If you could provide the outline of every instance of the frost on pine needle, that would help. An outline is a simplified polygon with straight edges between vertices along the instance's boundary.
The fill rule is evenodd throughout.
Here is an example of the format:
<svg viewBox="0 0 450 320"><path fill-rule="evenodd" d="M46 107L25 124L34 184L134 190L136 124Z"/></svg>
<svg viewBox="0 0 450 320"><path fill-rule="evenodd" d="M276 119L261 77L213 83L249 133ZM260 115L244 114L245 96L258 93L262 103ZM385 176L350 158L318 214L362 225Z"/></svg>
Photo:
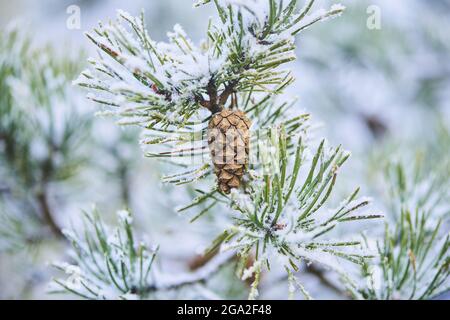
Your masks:
<svg viewBox="0 0 450 320"><path fill-rule="evenodd" d="M348 288L354 297L362 299L379 299L383 300L398 299L430 299L450 289L450 257L449 253L450 243L450 235L445 223L448 218L448 188L442 188L450 182L449 175L429 178L428 171L424 171L419 162L409 166L397 162L388 164L386 179L389 189L390 207L391 213L385 227L384 238L371 245L378 252L376 260L371 264L363 264L362 269L363 277L359 286ZM436 199L433 195L439 195Z"/></svg>
<svg viewBox="0 0 450 320"><path fill-rule="evenodd" d="M138 242L134 236L131 224L132 219L128 212L122 210L118 214L119 226L113 229L105 226L101 220L98 212L94 210L93 214L85 214L84 221L84 229L80 232L73 230L66 230L65 235L72 245L72 258L75 264L55 264L56 268L64 272L68 277L64 279L55 279L54 281L57 286L53 286L53 292L59 285L59 291L74 294L87 299L125 299L131 296L144 297L146 289L150 282L153 263L156 256L157 250L143 243Z"/></svg>
<svg viewBox="0 0 450 320"><path fill-rule="evenodd" d="M450 178L447 172L450 167L446 159L442 160L436 167L436 173L430 173L428 168L422 162L421 157L417 157L416 161L407 166L403 164L403 160L392 161L387 165L385 179L390 198L396 200L389 203L396 214L405 208L417 207L425 211L430 211L434 213L429 219L449 216L450 208L449 203L450 195L449 191L450 183Z"/></svg>
<svg viewBox="0 0 450 320"><path fill-rule="evenodd" d="M206 265L191 273L171 274L163 272L155 263L159 248L138 240L134 233L131 214L127 211L118 211L118 227L112 227L106 226L101 219L98 211L94 209L92 213L84 213L84 227L81 231L73 230L65 230L64 234L70 242L72 247L71 254L72 263L55 263L54 267L63 272L67 277L54 279L49 289L51 293L73 294L81 298L93 300L115 299L126 300L133 299L163 298L165 293L178 290L189 285L194 287L208 280L230 261L233 255L229 253L217 256Z"/></svg>
<svg viewBox="0 0 450 320"><path fill-rule="evenodd" d="M442 234L441 221L436 225L426 222L429 214L418 209L414 212L409 211L402 211L399 219L395 228L386 225L384 241L377 241L379 257L375 265L365 265L363 269L366 283L353 292L354 296L365 299L396 300L415 299L429 299L449 290L450 286L449 278L450 274L449 268L450 260L449 252L450 244L450 237L447 231Z"/></svg>

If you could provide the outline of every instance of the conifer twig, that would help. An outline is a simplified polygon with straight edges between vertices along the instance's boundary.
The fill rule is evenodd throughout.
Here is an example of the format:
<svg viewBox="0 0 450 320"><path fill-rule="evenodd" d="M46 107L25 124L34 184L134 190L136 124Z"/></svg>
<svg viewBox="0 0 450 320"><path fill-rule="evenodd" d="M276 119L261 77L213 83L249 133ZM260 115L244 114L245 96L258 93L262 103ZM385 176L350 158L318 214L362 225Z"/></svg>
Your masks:
<svg viewBox="0 0 450 320"><path fill-rule="evenodd" d="M37 193L36 198L38 202L42 216L44 220L46 225L50 228L51 232L58 238L63 239L65 239L61 230L54 219L54 216L50 208L50 206L48 202L48 197L47 190L46 186L44 186L41 191Z"/></svg>
<svg viewBox="0 0 450 320"><path fill-rule="evenodd" d="M207 281L215 274L220 271L223 266L229 263L235 258L235 254L231 252L223 252L225 253L218 254L203 266L193 272L174 276L167 279L157 279L155 284L149 285L144 291L148 293L153 291L162 290L175 290L180 288L198 283L203 283Z"/></svg>

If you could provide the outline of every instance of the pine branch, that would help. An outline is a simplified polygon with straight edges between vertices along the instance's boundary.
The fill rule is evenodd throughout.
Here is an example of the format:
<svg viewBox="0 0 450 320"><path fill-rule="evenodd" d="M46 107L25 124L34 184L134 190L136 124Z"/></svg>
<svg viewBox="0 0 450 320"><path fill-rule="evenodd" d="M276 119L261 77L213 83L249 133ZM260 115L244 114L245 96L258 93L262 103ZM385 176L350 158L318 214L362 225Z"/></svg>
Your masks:
<svg viewBox="0 0 450 320"><path fill-rule="evenodd" d="M449 254L450 236L448 230L443 230L442 223L446 218L439 209L447 207L444 212L448 215L448 197L439 196L440 192L448 193L448 188L442 189L442 183L448 183L450 176L441 176L431 179L426 175L421 178L420 166L415 165L415 174L400 163L389 166L387 178L390 185L390 191L397 196L390 198L393 203L392 210L399 210L399 213L393 212L390 223L385 225L384 239L376 241L379 258L372 264L366 264L362 266L362 272L367 284L358 288L349 288L355 297L366 299L380 299L384 300L397 299L430 299L440 292L447 290L450 284L450 258ZM423 185L429 186L431 190L422 187ZM375 273L376 268L381 272Z"/></svg>
<svg viewBox="0 0 450 320"><path fill-rule="evenodd" d="M183 274L175 276L165 280L156 280L156 283L146 288L144 291L148 293L155 291L162 290L176 290L186 286L194 285L194 284L207 282L210 278L220 271L223 266L230 263L235 257L234 253L230 252L226 252L218 255L211 259L207 264L203 266L191 273L183 275Z"/></svg>
<svg viewBox="0 0 450 320"><path fill-rule="evenodd" d="M66 230L65 234L72 245L72 256L76 264L56 263L55 267L68 275L67 279L55 279L54 284L50 291L54 293L65 293L74 294L85 299L144 299L150 296L154 297L169 291L176 291L188 286L194 286L200 283L205 283L233 259L233 255L229 253L222 254L216 257L203 267L192 273L173 275L162 272L154 263L158 252L158 248L151 249L144 243L136 239L132 225L132 218L129 212L123 211L118 213L119 219L119 227L112 229L103 224L98 212L94 210L92 214L85 214L85 229L80 232Z"/></svg>
<svg viewBox="0 0 450 320"><path fill-rule="evenodd" d="M46 225L48 226L55 237L62 239L64 239L63 233L62 232L60 228L57 224L54 219L54 215L51 210L48 201L47 187L43 187L43 190L36 195L36 198L38 202L39 207Z"/></svg>
<svg viewBox="0 0 450 320"><path fill-rule="evenodd" d="M309 265L308 267L307 265L306 272L307 272L318 278L320 281L324 286L340 296L347 296L346 292L340 287L331 281L329 279L326 275L326 271L325 271L317 266L313 265Z"/></svg>
<svg viewBox="0 0 450 320"><path fill-rule="evenodd" d="M288 71L280 70L281 66L295 59L294 48L294 40L289 32L299 26L306 17L306 11L296 12L296 1L292 1L285 7L282 1L270 1L263 3L251 1L247 5L217 1L217 9L221 17L221 21L210 24L207 33L207 42L198 48L187 36L181 27L177 25L169 35L169 42L155 43L148 34L143 16L133 17L122 11L118 11L118 23L102 24L86 36L105 54L98 59L91 59L92 68L82 73L75 83L90 90L89 98L104 105L109 110L127 123L128 118L133 118L150 129L158 128L164 130L172 126L179 128L184 127L198 114L199 106L207 109L214 113L219 112L226 105L232 93L257 92L277 92L293 81ZM327 14L319 15L309 24L340 14L344 7L334 7ZM267 11L266 15L259 16L254 13L262 9ZM123 66L128 74L127 78L123 76ZM166 117L168 113L173 114L173 120ZM275 21L274 11L279 13ZM204 95L208 96L209 100L204 99Z"/></svg>
<svg viewBox="0 0 450 320"><path fill-rule="evenodd" d="M260 178L249 184L245 193L233 192L231 196L231 207L238 213L233 216L234 225L217 238L210 250L220 247L224 250L238 251L244 258L248 252L254 252L261 267L252 269L248 273L260 273L265 265L270 271L270 265L275 256L286 261L285 268L295 274L299 269L298 264L303 261L321 264L345 276L345 272L337 265L330 262L333 258L345 260L358 265L362 265L375 256L364 249L362 240L334 240L330 237L331 231L344 223L382 218L382 215L361 213L360 211L370 203L367 199L357 199L359 188L335 210L324 209L335 185L338 170L348 158L348 154L339 148L327 148L324 141L320 144L312 159L305 159L306 144L303 136L296 147L296 152L288 156L286 137L282 128L280 133L271 129L269 133L269 144L258 150L259 155L271 150L278 150L274 155L262 157L271 160L261 167ZM257 297L257 284L251 297ZM201 199L193 203L202 203ZM293 194L298 195L294 199Z"/></svg>
<svg viewBox="0 0 450 320"><path fill-rule="evenodd" d="M383 215L360 212L370 203L367 199L357 199L359 188L334 211L326 210L337 181L338 171L351 155L340 148L330 148L322 141L311 159L306 157L306 150L312 149L306 137L309 115L302 115L293 118L285 115L292 102L279 103L273 98L294 81L289 71L280 68L296 58L295 53L294 35L315 23L341 14L345 7L337 6L308 15L315 1L310 1L299 11L295 0L286 4L282 1L269 0L265 2L249 1L245 3L225 0L214 1L220 20L209 24L206 41L197 47L178 24L169 35L169 42L156 42L151 39L146 29L143 17L133 17L122 11L118 11L118 22L106 26L102 24L87 36L104 54L97 59L91 59L92 68L84 72L75 83L90 90L90 99L104 104L108 114L117 116L121 125L137 125L145 129L144 145L160 145L170 151L148 152L147 156L165 159L184 167L186 158L204 157L207 153L205 137L211 115L200 112L206 107L212 114L237 107L257 122L251 150L258 157L248 165L249 173L243 188L227 196L215 188L205 192L200 190L200 195L180 211L206 206L193 220L197 219L217 204L226 203L232 210L233 225L217 238L212 247L232 250L244 257L250 252L255 252L256 260L253 266L244 271L243 278L252 278L250 298L257 298L261 272L266 267L270 270L270 261L276 256L283 259L292 284L308 297L307 291L293 274L298 269L297 264L304 260L329 266L328 260L339 259L363 266L373 256L364 249L361 242L355 240L341 241L329 239L333 230L343 224L381 218ZM196 168L166 177L165 181L181 185L207 178L212 172L210 163L202 163ZM341 274L345 273L336 265L332 265Z"/></svg>
<svg viewBox="0 0 450 320"><path fill-rule="evenodd" d="M0 143L5 152L0 155L0 165L5 169L0 174L0 179L11 192L8 203L4 210L8 215L15 214L18 208L27 210L27 214L16 217L29 220L22 223L41 228L46 226L56 238L63 239L61 231L55 220L55 214L48 202L50 185L56 182L65 182L73 177L84 160L79 151L79 144L85 137L89 122L71 101L77 95L67 84L79 71L79 62L84 55L61 56L50 46L37 45L31 41L31 37L19 27L13 27L0 34L0 89L2 93L0 97ZM33 231L32 237L44 238L50 235L40 231L38 237ZM23 234L23 243L28 244L29 235ZM35 222L40 222L42 226L36 226Z"/></svg>

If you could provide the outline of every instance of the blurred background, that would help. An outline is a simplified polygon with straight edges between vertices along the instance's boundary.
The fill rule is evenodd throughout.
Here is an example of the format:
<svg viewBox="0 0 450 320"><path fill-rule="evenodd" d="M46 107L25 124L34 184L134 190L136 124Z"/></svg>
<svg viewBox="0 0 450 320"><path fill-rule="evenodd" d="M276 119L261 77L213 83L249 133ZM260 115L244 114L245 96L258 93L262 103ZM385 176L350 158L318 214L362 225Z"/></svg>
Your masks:
<svg viewBox="0 0 450 320"><path fill-rule="evenodd" d="M144 8L150 34L156 40L164 40L167 32L178 22L194 40L200 41L213 10L209 7L194 9L190 0L133 0L129 1L101 0L58 1L0 0L0 34L12 29L21 31L16 37L0 36L0 63L2 70L0 77L0 273L0 299L55 299L45 291L54 272L48 263L65 258L67 247L59 230L78 223L81 210L89 210L95 203L107 217L122 208L130 208L136 216L138 232L161 245L161 263L165 271L193 270L200 264L199 253L218 234L217 213L211 212L204 220L189 225L189 217L179 216L174 209L192 199L191 190L163 185L159 180L164 164L144 158L138 144L140 133L130 128L118 128L111 119L95 117L96 107L86 100L84 92L70 84L86 66L87 57L96 53L83 34L102 20L114 19L116 8L137 14ZM354 155L342 174L340 192L345 195L354 185L361 185L365 194L372 196L379 210L389 211L389 198L381 175L388 161L395 159L411 165L419 156L423 161L426 174L448 176L450 142L450 0L360 0L356 1L340 0L348 9L341 18L315 26L298 37L298 61L289 65L298 80L285 94L299 97L298 110L311 113L316 124L321 124L316 134L327 137L333 144L341 144ZM232 270L224 270L216 281L217 290L223 298L246 298L246 285L230 276ZM322 275L305 274L311 294L319 298L343 298L334 286L323 282ZM286 297L286 282L275 274L263 279L262 298L281 298ZM81 29L68 29L67 21L73 13L74 4L80 9ZM26 54L28 46L40 46L42 53ZM316 0L316 8L334 3L326 0ZM43 82L32 81L35 74L42 74ZM51 98L41 93L52 92Z"/></svg>

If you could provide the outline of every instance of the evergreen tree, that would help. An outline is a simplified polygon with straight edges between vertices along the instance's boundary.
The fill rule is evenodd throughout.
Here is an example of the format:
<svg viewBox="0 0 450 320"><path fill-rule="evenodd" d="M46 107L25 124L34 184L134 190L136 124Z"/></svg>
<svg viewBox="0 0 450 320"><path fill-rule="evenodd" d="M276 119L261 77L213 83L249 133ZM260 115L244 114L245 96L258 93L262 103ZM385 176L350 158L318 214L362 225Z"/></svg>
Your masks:
<svg viewBox="0 0 450 320"><path fill-rule="evenodd" d="M315 24L341 15L346 7L336 4L327 9L314 9L316 0L199 0L194 7L215 9L215 17L209 19L203 40L194 43L179 24L167 35L168 41L155 41L150 35L144 10L138 17L118 9L116 19L99 25L85 35L98 56L87 59L89 68L79 74L86 57L81 51L74 54L35 42L19 27L7 28L0 33L0 265L10 264L23 283L0 277L0 296L34 296L28 291L52 280L47 292L63 297L89 299L261 299L284 286L282 298L321 299L325 287L334 297L365 300L414 299L444 299L449 290L449 204L450 162L447 155L450 138L441 88L429 82L447 84L445 76L423 80L420 73L413 76L421 83L395 95L400 106L408 106L407 112L434 122L426 136L413 132L408 141L396 134L389 115L363 109L368 92L347 92L338 77L368 81L378 73L388 74L391 97L404 67L392 56L377 51L369 61L359 50L368 46L366 30L358 30L359 43L345 36L345 18L304 33ZM294 83L304 85L319 78L330 78L326 92L308 93L316 108L311 113L342 123L327 123L334 140L340 141L347 118L356 117L371 134L369 144L357 149L349 171L350 152L321 138L310 113L298 112L299 102L288 94ZM443 36L409 35L396 42L404 30L392 26L377 39L380 46L395 43L405 61L423 57L413 53L414 39L421 38L428 51L439 57L448 51ZM295 80L298 43L304 46L303 56L308 64L306 76ZM78 91L88 91L87 99L99 108L97 119L81 107L86 103ZM86 201L99 203L97 208L77 213ZM416 15L417 24L424 30L434 23ZM345 75L337 74L328 62L345 65ZM156 182L146 173L148 164L159 174ZM355 4L348 16L354 17L357 9L367 9L363 4ZM377 202L362 196L367 190L375 196ZM49 257L54 261L53 268L43 267ZM140 163L139 144L145 157ZM313 48L320 41L321 53ZM118 126L108 126L112 118ZM310 281L320 281L320 289Z"/></svg>
<svg viewBox="0 0 450 320"><path fill-rule="evenodd" d="M295 102L281 101L278 97L293 80L290 72L280 67L295 59L295 36L315 23L341 14L345 7L336 4L329 9L310 13L314 1L309 1L303 8L297 9L297 1L285 3L278 1L239 3L231 1L214 1L218 16L217 21L210 20L206 39L197 47L178 24L169 35L169 42L156 42L149 37L143 16L133 17L119 10L117 22L102 24L87 36L101 51L99 58L89 60L92 66L75 83L90 90L88 98L105 106L101 114L117 116L121 125L137 125L143 129L142 145L158 145L169 150L148 151L146 156L168 160L178 166L199 165L186 171L164 177L164 181L182 185L190 183L209 184L209 190L195 189L199 196L178 211L195 210L200 204L207 204L206 208L196 212L193 222L208 211L223 207L230 224L205 253L221 255L227 251L236 252L240 260L238 273L243 280L253 278L249 298L257 298L261 272L280 262L287 273L292 295L298 288L306 298L310 296L297 277L302 261L322 264L336 271L343 278L349 277L337 260L344 260L361 266L371 257L357 236L345 239L334 239L332 230L347 223L380 218L381 215L363 211L370 201L366 198L358 198L359 187L334 210L328 205L340 168L351 155L340 147L332 148L323 140L317 143L309 137L309 114L293 116L287 111ZM90 288L86 280L80 294L87 297ZM219 183L212 182L210 176L215 171ZM250 267L245 268L251 255L254 260ZM253 122L251 138L247 130ZM127 277L131 273L125 270L122 276ZM120 265L123 256L113 264ZM210 3L205 1L197 5Z"/></svg>

